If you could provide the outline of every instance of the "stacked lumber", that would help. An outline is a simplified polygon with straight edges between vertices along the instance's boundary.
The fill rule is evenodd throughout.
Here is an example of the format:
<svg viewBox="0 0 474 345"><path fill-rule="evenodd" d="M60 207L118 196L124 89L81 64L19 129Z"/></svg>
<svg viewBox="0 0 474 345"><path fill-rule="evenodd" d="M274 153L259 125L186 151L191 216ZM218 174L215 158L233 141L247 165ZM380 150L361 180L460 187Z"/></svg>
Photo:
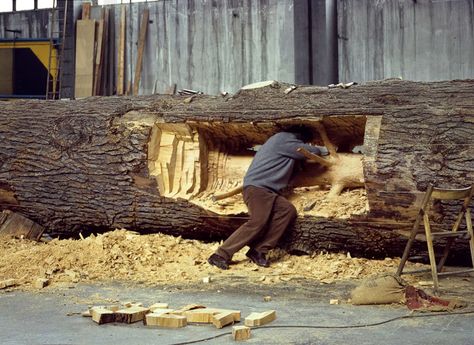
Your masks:
<svg viewBox="0 0 474 345"><path fill-rule="evenodd" d="M91 19L91 3L83 3L82 18L76 21L76 59L75 82L75 99L97 95L114 95L115 53L115 47L113 43L115 39L113 16L113 9L102 7L98 19ZM127 13L127 8L124 4L120 9L121 13L120 18L119 43L117 54L117 72L118 78L115 92L119 95L131 94L132 80L126 81L126 66L125 61ZM133 85L133 94L137 95L142 71L142 62L145 46L147 30L149 19L149 9L144 9L142 16L138 46L138 53Z"/></svg>

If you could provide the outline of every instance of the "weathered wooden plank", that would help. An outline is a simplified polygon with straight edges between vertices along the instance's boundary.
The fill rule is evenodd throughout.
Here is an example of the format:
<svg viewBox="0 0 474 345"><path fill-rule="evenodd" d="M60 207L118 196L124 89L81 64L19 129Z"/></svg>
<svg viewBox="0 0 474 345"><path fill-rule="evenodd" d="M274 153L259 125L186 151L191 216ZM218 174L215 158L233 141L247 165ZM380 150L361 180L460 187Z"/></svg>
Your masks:
<svg viewBox="0 0 474 345"><path fill-rule="evenodd" d="M93 91L93 95L100 95L100 91L101 79L103 60L104 51L105 29L105 13L106 12L102 11L101 19L96 22L96 38L95 40L96 44L96 48L94 62L94 78Z"/></svg>
<svg viewBox="0 0 474 345"><path fill-rule="evenodd" d="M118 74L117 87L117 95L124 95L125 77L125 55L126 33L126 14L127 10L125 5L122 5L121 10L120 31L119 36L118 59L118 71L117 76Z"/></svg>
<svg viewBox="0 0 474 345"><path fill-rule="evenodd" d="M133 82L133 95L138 95L139 86L140 82L142 69L143 55L145 47L147 30L148 26L149 18L149 10L145 9L142 15L142 19L140 27L140 34L138 44L138 52L137 56L135 72L135 76Z"/></svg>
<svg viewBox="0 0 474 345"><path fill-rule="evenodd" d="M19 238L24 238L34 240L39 240L44 232L44 227L18 213L9 211L10 210L5 210L0 213L0 236L11 236Z"/></svg>
<svg viewBox="0 0 474 345"><path fill-rule="evenodd" d="M76 26L76 60L75 83L75 97L78 98L92 96L93 92L94 62L95 23L95 20L88 20L78 20Z"/></svg>

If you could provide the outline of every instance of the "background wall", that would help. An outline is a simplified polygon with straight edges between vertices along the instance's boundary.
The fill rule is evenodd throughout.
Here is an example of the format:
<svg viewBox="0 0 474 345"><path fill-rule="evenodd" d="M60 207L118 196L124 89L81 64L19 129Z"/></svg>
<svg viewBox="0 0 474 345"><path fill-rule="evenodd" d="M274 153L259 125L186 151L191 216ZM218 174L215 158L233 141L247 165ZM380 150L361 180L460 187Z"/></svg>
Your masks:
<svg viewBox="0 0 474 345"><path fill-rule="evenodd" d="M324 85L341 81L364 81L397 77L410 80L425 81L474 78L474 0L187 0L159 0L146 3L127 4L127 25L126 76L129 81L134 73L136 62L140 17L145 6L150 9L150 19L143 63L143 69L139 93L144 94L164 92L174 83L178 89L187 88L215 94L221 91L234 92L244 85L253 82L273 79L292 83ZM48 9L0 14L0 39L11 39L14 35L4 29L21 29L20 38L48 38ZM67 41L69 66L68 77L73 81L74 64L74 31ZM113 6L116 50L118 46L121 5ZM80 18L81 1L71 1L75 19ZM100 15L100 7L92 7L92 17L98 19ZM110 70L116 72L116 54ZM75 21L69 20L72 27Z"/></svg>
<svg viewBox="0 0 474 345"><path fill-rule="evenodd" d="M341 81L364 81L395 77L418 81L431 81L470 78L474 78L474 1L468 0L338 0L339 54L339 76Z"/></svg>
<svg viewBox="0 0 474 345"><path fill-rule="evenodd" d="M307 46L307 20L306 1L282 0L230 0L176 1L125 4L127 12L126 69L126 79L130 80L134 72L136 61L140 19L144 8L150 8L150 20L143 60L143 72L140 84L140 93L164 92L173 84L177 83L177 88L188 88L216 94L222 91L234 91L247 84L258 81L272 79L291 82L309 83ZM114 6L116 50L119 45L119 37L121 6ZM302 29L299 33L295 32L295 16L303 14ZM93 7L92 18L99 19L100 7Z"/></svg>
<svg viewBox="0 0 474 345"><path fill-rule="evenodd" d="M0 39L27 38L43 38L48 37L49 9L39 9L41 10L0 13ZM19 30L22 32L18 33L8 32L7 30Z"/></svg>

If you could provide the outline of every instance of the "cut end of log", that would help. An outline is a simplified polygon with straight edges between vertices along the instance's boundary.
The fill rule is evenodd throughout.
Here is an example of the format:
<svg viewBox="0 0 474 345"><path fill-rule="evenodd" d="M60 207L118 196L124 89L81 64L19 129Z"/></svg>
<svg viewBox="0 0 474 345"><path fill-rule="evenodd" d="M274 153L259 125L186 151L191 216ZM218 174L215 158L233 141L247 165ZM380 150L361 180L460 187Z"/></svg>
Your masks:
<svg viewBox="0 0 474 345"><path fill-rule="evenodd" d="M294 187L318 187L329 190L334 178L341 179L346 178L339 173L343 170L348 171L345 167L349 159L351 164L350 180L357 175L359 183L344 181L344 188L363 188L362 156L351 153L353 148L364 144L364 137L366 120L364 116L346 116L339 118L318 119L314 120L254 123L189 122L185 123L154 123L148 147L148 163L149 173L155 180L161 196L177 199L182 198L218 214L238 214L247 211L240 195L242 181L255 153L254 147L262 144L272 135L279 131L282 126L301 122L314 129L315 138L313 145L327 145L329 139L340 151L330 164L307 164L296 179L297 183ZM301 212L311 197L310 193L305 196L304 190L291 196L290 199ZM340 165L333 161L341 159L341 151L343 160ZM321 128L326 129L322 133Z"/></svg>

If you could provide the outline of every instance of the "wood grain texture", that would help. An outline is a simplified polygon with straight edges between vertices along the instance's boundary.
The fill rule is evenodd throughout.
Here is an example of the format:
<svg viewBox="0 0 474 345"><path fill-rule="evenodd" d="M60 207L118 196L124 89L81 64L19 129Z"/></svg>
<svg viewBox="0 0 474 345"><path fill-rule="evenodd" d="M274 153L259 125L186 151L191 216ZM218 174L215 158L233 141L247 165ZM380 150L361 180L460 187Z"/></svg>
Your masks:
<svg viewBox="0 0 474 345"><path fill-rule="evenodd" d="M78 20L76 26L76 62L75 85L75 97L78 98L93 96L94 71L94 56L95 34L96 20L84 19L82 20Z"/></svg>
<svg viewBox="0 0 474 345"><path fill-rule="evenodd" d="M149 21L149 9L144 9L140 26L140 35L138 43L138 49L137 60L136 64L133 88L133 95L138 95L139 86L141 77L143 58L144 48L145 50L146 37Z"/></svg>
<svg viewBox="0 0 474 345"><path fill-rule="evenodd" d="M380 122L379 133L367 135L371 143L363 162L365 183L370 209L367 215L342 220L312 217L299 217L295 225L284 237L281 244L288 249L307 253L320 250L349 251L353 254L373 257L400 256L406 241L393 230L410 229L417 211L415 206L429 183L442 187L454 188L470 185L474 179L474 80L421 83L396 80L385 80L354 86L348 89L330 89L318 87L299 87L289 94L283 94L288 85L278 84L262 89L242 91L230 97L196 96L191 103L185 103L183 96L160 95L137 97L96 97L73 101L49 102L37 100L5 101L0 108L0 190L8 191L0 202L2 207L18 211L55 233L69 233L84 230L103 230L123 227L144 233L159 232L201 239L221 239L227 236L246 219L242 216L230 217L219 216L181 199L166 198L159 194L155 179L150 178L148 168L148 146L154 122L198 123L209 122L221 126L249 123L273 124L291 120L321 119L324 123L329 137L340 139L339 148L352 134L344 121L362 115ZM437 204L435 215L445 223L454 215L452 203ZM454 246L453 256L463 258L466 247ZM415 252L424 252L424 247L414 247Z"/></svg>
<svg viewBox="0 0 474 345"><path fill-rule="evenodd" d="M119 37L118 56L117 61L118 59L118 71L117 76L118 74L117 87L117 95L123 95L125 91L124 86L125 88L125 57L126 35L126 14L127 10L125 5L122 5L121 9L120 26Z"/></svg>

